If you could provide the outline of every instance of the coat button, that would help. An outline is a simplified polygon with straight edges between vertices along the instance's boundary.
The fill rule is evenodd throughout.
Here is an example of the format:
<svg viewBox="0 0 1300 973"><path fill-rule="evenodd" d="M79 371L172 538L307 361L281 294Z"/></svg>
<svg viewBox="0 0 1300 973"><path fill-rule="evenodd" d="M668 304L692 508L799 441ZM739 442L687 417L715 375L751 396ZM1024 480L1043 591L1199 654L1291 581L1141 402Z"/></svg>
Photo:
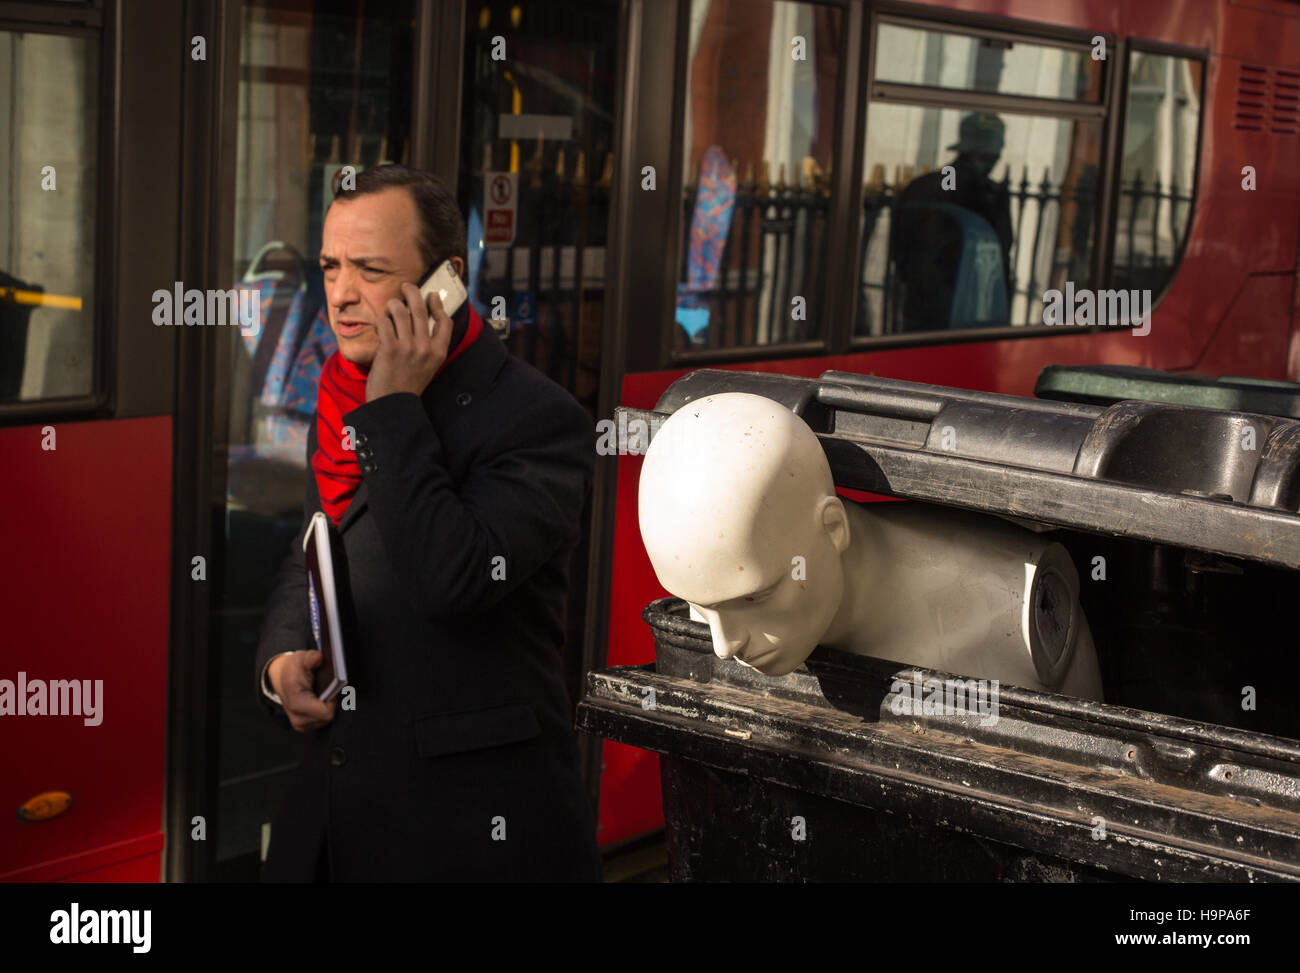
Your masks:
<svg viewBox="0 0 1300 973"><path fill-rule="evenodd" d="M463 406L467 405L471 402L472 398L470 394L466 392L460 392L456 399L457 404Z"/></svg>
<svg viewBox="0 0 1300 973"><path fill-rule="evenodd" d="M358 433L356 436L356 442L358 446L363 446L368 442L366 435L363 433Z"/></svg>
<svg viewBox="0 0 1300 973"><path fill-rule="evenodd" d="M330 761L333 766L341 766L347 761L345 749L336 747L330 751Z"/></svg>

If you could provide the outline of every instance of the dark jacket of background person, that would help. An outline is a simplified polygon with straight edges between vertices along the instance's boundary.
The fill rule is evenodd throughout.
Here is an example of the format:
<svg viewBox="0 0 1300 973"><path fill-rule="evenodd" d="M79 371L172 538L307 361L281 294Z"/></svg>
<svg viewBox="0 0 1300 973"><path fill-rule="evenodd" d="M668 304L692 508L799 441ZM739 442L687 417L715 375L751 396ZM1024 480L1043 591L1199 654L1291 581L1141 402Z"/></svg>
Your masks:
<svg viewBox="0 0 1300 973"><path fill-rule="evenodd" d="M967 210L985 220L1000 241L1009 299L1011 292L1009 253L1013 237L1008 188L993 180L961 154L953 162L954 188L943 189L944 173L940 169L917 177L901 192L896 203L891 248L900 283L904 284L903 314L906 330L946 329L949 325L957 268L961 262L964 241L960 231L951 220L916 204L951 204Z"/></svg>
<svg viewBox="0 0 1300 973"><path fill-rule="evenodd" d="M363 481L334 534L349 681L355 688L355 712L339 706L329 727L303 735L303 759L273 821L264 881L310 881L324 840L333 881L599 880L600 870L593 815L582 782L561 665L567 576L594 467L595 427L568 391L508 353L495 331L485 327L475 343L441 372L422 395L385 395L344 415L354 430ZM260 639L256 673L277 653L312 647L301 533L277 578ZM321 509L315 478L309 465L305 513ZM506 580L493 580L493 557L505 557ZM317 448L314 421L307 456Z"/></svg>

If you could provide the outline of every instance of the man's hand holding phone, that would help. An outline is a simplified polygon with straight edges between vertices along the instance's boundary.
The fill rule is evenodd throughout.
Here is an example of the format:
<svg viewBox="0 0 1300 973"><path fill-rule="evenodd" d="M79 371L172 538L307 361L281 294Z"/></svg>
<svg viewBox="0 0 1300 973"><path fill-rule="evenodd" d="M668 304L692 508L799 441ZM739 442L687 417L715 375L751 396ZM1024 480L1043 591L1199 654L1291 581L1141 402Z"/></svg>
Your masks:
<svg viewBox="0 0 1300 973"><path fill-rule="evenodd" d="M313 670L321 664L322 654L315 650L300 650L278 656L271 661L267 673L272 688L281 699L283 708L294 730L301 732L310 732L327 726L335 716L337 699L324 703L317 697L313 685Z"/></svg>
<svg viewBox="0 0 1300 973"><path fill-rule="evenodd" d="M369 372L366 389L366 402L394 393L409 392L420 397L447 357L453 323L445 312L436 290L431 291L426 299L421 298L420 289L411 283L402 283L403 300L390 299L386 309L388 313L376 326L379 345ZM430 335L430 321L434 326Z"/></svg>

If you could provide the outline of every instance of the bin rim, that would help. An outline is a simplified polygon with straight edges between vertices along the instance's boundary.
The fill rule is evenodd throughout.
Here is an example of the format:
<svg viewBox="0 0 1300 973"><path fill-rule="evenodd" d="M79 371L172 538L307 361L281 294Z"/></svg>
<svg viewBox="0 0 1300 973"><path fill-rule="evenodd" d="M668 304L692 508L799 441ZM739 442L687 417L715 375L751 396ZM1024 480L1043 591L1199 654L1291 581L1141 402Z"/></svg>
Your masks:
<svg viewBox="0 0 1300 973"><path fill-rule="evenodd" d="M1157 735L1300 765L1300 740L1130 707L1019 687L999 682L1000 705L1060 719L1077 720L1114 729ZM791 696L806 696L806 692L795 688L797 680L820 679L826 676L858 677L879 683L901 680L911 684L916 680L965 681L973 677L818 646L808 660L786 677L766 677L756 673L750 677L771 694L780 695L786 686ZM713 656L709 626L679 614L687 602L671 595L650 601L640 614L658 638L664 638L674 647L707 656ZM723 678L720 682L745 692L752 682L731 682ZM835 708L829 700L824 705Z"/></svg>

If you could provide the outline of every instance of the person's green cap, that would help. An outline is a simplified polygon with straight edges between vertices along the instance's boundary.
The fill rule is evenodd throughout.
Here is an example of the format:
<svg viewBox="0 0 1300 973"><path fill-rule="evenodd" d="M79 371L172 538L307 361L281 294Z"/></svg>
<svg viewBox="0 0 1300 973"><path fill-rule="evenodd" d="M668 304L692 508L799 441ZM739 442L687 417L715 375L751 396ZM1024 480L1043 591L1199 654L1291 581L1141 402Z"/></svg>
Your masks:
<svg viewBox="0 0 1300 973"><path fill-rule="evenodd" d="M981 112L967 114L960 123L959 141L947 147L949 151L954 151L993 154L1000 154L1005 144L1005 125L996 114Z"/></svg>

